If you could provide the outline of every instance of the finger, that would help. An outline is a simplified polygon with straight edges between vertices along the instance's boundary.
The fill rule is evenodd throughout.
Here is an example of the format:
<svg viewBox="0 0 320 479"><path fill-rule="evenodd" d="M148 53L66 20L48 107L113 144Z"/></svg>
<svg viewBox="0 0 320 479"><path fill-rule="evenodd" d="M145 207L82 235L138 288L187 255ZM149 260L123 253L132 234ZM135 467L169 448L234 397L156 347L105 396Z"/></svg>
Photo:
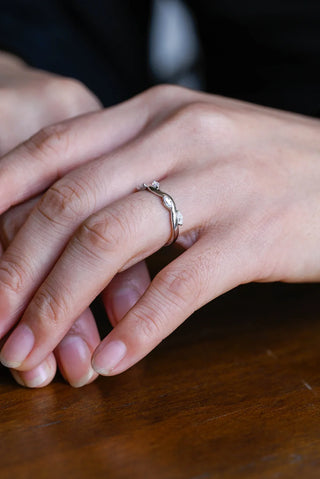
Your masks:
<svg viewBox="0 0 320 479"><path fill-rule="evenodd" d="M146 191L140 191L116 202L93 215L79 228L50 274L36 293L26 310L22 319L9 338L3 348L0 356L3 363L16 369L29 369L40 362L58 343L66 333L75 319L109 283L116 273L120 272L137 263L157 250L166 243L170 235L170 227L169 212L163 207L159 198ZM177 178L172 177L164 182L165 192L175 191L177 202L184 205L187 220L184 225L182 237L188 234L202 221L199 212L207 213L205 196L198 199L199 211L195 211L190 191L185 187L184 178Z"/></svg>
<svg viewBox="0 0 320 479"><path fill-rule="evenodd" d="M28 217L36 204L40 198L39 196L11 208L0 216L0 241L3 246L4 251L13 240L17 233Z"/></svg>
<svg viewBox="0 0 320 479"><path fill-rule="evenodd" d="M111 203L129 194L145 181L152 181L154 173L159 179L167 176L183 154L176 147L176 137L171 139L171 144L167 147L173 152L172 157L160 146L168 135L168 130L163 129L160 137L158 132L124 146L110 155L94 161L71 172L50 188L37 204L34 210L20 230L0 261L0 337L9 331L61 254L70 238L77 228L87 217ZM133 160L135 164L128 168ZM149 158L147 164L144 158Z"/></svg>
<svg viewBox="0 0 320 479"><path fill-rule="evenodd" d="M95 320L89 308L88 307L80 316L73 325L66 335L59 344L55 350L55 355L58 362L59 369L67 382L74 387L81 387L93 381L98 376L91 366L91 358L93 352L100 342L100 339Z"/></svg>
<svg viewBox="0 0 320 479"><path fill-rule="evenodd" d="M55 355L52 353L39 365L28 371L18 371L11 369L11 372L14 378L20 385L31 388L43 387L49 384L54 378L56 371L56 358L61 373L67 382L74 387L80 387L93 381L99 375L91 368L91 360L92 354L100 342L100 338L94 318L90 310L88 308L78 319L57 347L55 351Z"/></svg>
<svg viewBox="0 0 320 479"><path fill-rule="evenodd" d="M30 388L38 388L43 387L47 385L52 381L55 376L56 372L56 361L53 353L50 353L48 357L40 364L34 368L28 371L16 371L11 368L11 373L17 383L23 386Z"/></svg>
<svg viewBox="0 0 320 479"><path fill-rule="evenodd" d="M87 309L76 322L56 349L56 355L59 360L59 369L67 381L76 388L93 381L97 376L91 365L91 359L92 353L100 341L99 334L91 311ZM32 210L39 198L37 197L27 202L12 208L1 216L0 221L0 239L5 248L9 245L20 228ZM56 369L56 362L53 354L50 354L47 359L30 371L20 372L12 370L12 374L18 383L24 386L32 388L45 386L51 382L54 377Z"/></svg>
<svg viewBox="0 0 320 479"><path fill-rule="evenodd" d="M101 111L87 114L44 128L30 139L18 146L3 157L0 162L0 211L4 211L10 206L21 202L42 191L68 171L81 164L112 150L135 134L141 127L137 118L133 118L134 111L129 104L127 109L123 104L118 107L114 107ZM100 134L102 125L104 134ZM27 172L24 165L28 165Z"/></svg>
<svg viewBox="0 0 320 479"><path fill-rule="evenodd" d="M163 95L153 95L151 103L149 99L150 93L141 94L119 105L100 111L83 115L45 128L31 138L8 153L0 160L0 212L41 192L69 171L80 165L109 152L124 144L141 132L152 116L154 110L165 110L167 105L173 106L181 102L182 92L169 90L171 94Z"/></svg>
<svg viewBox="0 0 320 479"><path fill-rule="evenodd" d="M92 93L74 79L63 78L42 72L29 69L23 81L21 77L15 77L7 78L0 92L1 112L5 122L0 133L0 155L2 156L37 132L42 128L78 115L91 112L102 108L101 103ZM35 106L35 100L38 93L39 100Z"/></svg>
<svg viewBox="0 0 320 479"><path fill-rule="evenodd" d="M114 328L96 350L92 361L93 367L100 375L113 375L123 372L143 358L197 309L212 299L236 286L246 278L245 265L239 267L239 258L229 238L224 242L220 240L218 246L207 234L180 256L166 267L156 276L143 296L121 321Z"/></svg>
<svg viewBox="0 0 320 479"><path fill-rule="evenodd" d="M150 277L147 266L145 262L140 262L115 276L102 294L102 299L105 306L108 317L112 325L115 326L136 303L144 293L150 283Z"/></svg>

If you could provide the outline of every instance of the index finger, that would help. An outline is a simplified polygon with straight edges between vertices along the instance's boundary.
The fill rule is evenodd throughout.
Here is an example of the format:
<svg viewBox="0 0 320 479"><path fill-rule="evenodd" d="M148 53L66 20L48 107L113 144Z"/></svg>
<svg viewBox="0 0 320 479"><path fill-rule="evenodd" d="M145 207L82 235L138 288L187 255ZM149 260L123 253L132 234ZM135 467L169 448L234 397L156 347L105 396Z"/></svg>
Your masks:
<svg viewBox="0 0 320 479"><path fill-rule="evenodd" d="M141 97L136 97L124 103L104 110L86 114L52 125L41 130L27 141L18 146L2 157L0 161L0 214L9 208L41 192L73 168L111 151L138 134L145 124L148 116L147 112L144 108Z"/></svg>
<svg viewBox="0 0 320 479"><path fill-rule="evenodd" d="M118 105L99 111L85 114L45 128L4 156L0 161L0 214L8 208L42 192L57 180L71 170L80 165L112 151L139 135L148 124L150 130L177 108L185 103L188 98L192 101L203 98L206 94L175 86L168 85L154 87Z"/></svg>

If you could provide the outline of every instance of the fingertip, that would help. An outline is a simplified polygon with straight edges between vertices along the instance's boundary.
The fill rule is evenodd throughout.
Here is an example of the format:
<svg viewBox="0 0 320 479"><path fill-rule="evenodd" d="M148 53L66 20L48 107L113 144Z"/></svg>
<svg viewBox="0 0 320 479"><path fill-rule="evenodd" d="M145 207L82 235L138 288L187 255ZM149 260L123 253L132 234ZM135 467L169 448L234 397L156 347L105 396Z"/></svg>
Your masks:
<svg viewBox="0 0 320 479"><path fill-rule="evenodd" d="M13 369L10 369L10 371L13 377L18 384L24 387L28 387L27 386L23 380L20 374L22 374L21 373Z"/></svg>
<svg viewBox="0 0 320 479"><path fill-rule="evenodd" d="M72 387L79 388L92 382L96 379L98 375L91 366L91 358L94 350L100 342L100 338L94 317L88 307L79 317L65 337L64 337L55 350L55 355L57 359L60 372L64 378Z"/></svg>
<svg viewBox="0 0 320 479"><path fill-rule="evenodd" d="M95 371L100 374L107 376L112 375L114 370L116 369L118 365L127 354L127 349L126 345L123 341L119 340L113 340L105 344L103 342L97 349L94 354L92 360L92 365Z"/></svg>
<svg viewBox="0 0 320 479"><path fill-rule="evenodd" d="M17 369L21 367L23 370L23 364L25 360L29 354L32 350L35 342L35 338L34 334L32 330L27 324L20 322L9 336L9 337L2 348L0 354L0 360L3 365L12 369Z"/></svg>
<svg viewBox="0 0 320 479"><path fill-rule="evenodd" d="M150 284L150 277L145 261L138 263L124 271L117 274L102 293L102 299L104 303L108 317L112 325L115 326L135 305L142 296Z"/></svg>
<svg viewBox="0 0 320 479"><path fill-rule="evenodd" d="M60 372L68 383L75 388L81 387L93 381L98 376L91 366L91 349L84 339L78 335L74 334L69 334L60 343L56 349L56 355L59 365Z"/></svg>
<svg viewBox="0 0 320 479"><path fill-rule="evenodd" d="M53 354L51 353L41 364L32 369L28 371L18 371L11 369L11 373L14 378L19 385L30 388L41 388L46 386L52 381L55 376L56 370L56 362Z"/></svg>

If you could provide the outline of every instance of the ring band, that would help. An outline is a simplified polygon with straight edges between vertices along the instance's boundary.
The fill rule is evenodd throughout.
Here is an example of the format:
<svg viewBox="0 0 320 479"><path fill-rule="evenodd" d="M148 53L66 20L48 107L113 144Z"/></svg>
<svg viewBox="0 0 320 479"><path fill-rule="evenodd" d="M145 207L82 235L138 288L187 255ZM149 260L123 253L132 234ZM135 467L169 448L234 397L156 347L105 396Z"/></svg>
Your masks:
<svg viewBox="0 0 320 479"><path fill-rule="evenodd" d="M177 208L175 203L172 197L166 193L160 190L160 185L158 181L153 181L151 185L144 184L141 188L142 190L146 190L161 198L162 202L166 209L170 211L171 229L171 234L169 239L165 246L168 246L175 242L178 237L179 233L179 226L183 226L183 216Z"/></svg>

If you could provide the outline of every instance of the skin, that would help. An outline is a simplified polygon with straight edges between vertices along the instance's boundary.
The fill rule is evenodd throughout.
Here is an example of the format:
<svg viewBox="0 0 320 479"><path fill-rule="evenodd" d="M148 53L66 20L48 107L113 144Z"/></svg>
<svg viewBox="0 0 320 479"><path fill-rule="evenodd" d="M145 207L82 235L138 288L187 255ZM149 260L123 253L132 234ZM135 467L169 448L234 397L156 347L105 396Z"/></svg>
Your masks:
<svg viewBox="0 0 320 479"><path fill-rule="evenodd" d="M318 281L320 274L320 203L319 180L320 122L310 118L172 86L162 86L153 88L118 106L71 119L42 130L29 140L4 156L0 162L0 211L4 212L46 190L0 260L0 320L2 337L11 331L1 351L0 357L3 364L26 374L47 358L96 296L101 293L114 328L92 353L92 367L98 374L111 375L123 372L146 355L198 308L237 285L253 281ZM137 185L160 180L161 189L171 195L184 216L184 223L177 241L186 251L159 272L150 284L141 261L163 246L171 235L168 213L158 198L146 191L137 191ZM114 314L120 303L124 306L120 315ZM125 276L137 264L135 274Z"/></svg>
<svg viewBox="0 0 320 479"><path fill-rule="evenodd" d="M0 51L0 107L1 112L0 123L0 157L5 154L41 129L57 122L86 113L102 109L99 101L89 90L76 80L65 78L32 68L13 55ZM25 372L11 371L14 377L19 384L31 387L42 387L49 383L56 373L57 363L64 377L74 386L80 386L92 381L98 376L90 366L91 354L98 344L100 340L94 319L88 307L79 317L53 352L49 352L47 356L39 365ZM8 247L38 201L41 196L37 196L15 207L11 208L0 217L0 256ZM82 337L82 341L75 341L74 337ZM115 310L115 317L119 318L119 312ZM132 275L134 271L129 271L128 275ZM24 169L28 167L26 163Z"/></svg>

